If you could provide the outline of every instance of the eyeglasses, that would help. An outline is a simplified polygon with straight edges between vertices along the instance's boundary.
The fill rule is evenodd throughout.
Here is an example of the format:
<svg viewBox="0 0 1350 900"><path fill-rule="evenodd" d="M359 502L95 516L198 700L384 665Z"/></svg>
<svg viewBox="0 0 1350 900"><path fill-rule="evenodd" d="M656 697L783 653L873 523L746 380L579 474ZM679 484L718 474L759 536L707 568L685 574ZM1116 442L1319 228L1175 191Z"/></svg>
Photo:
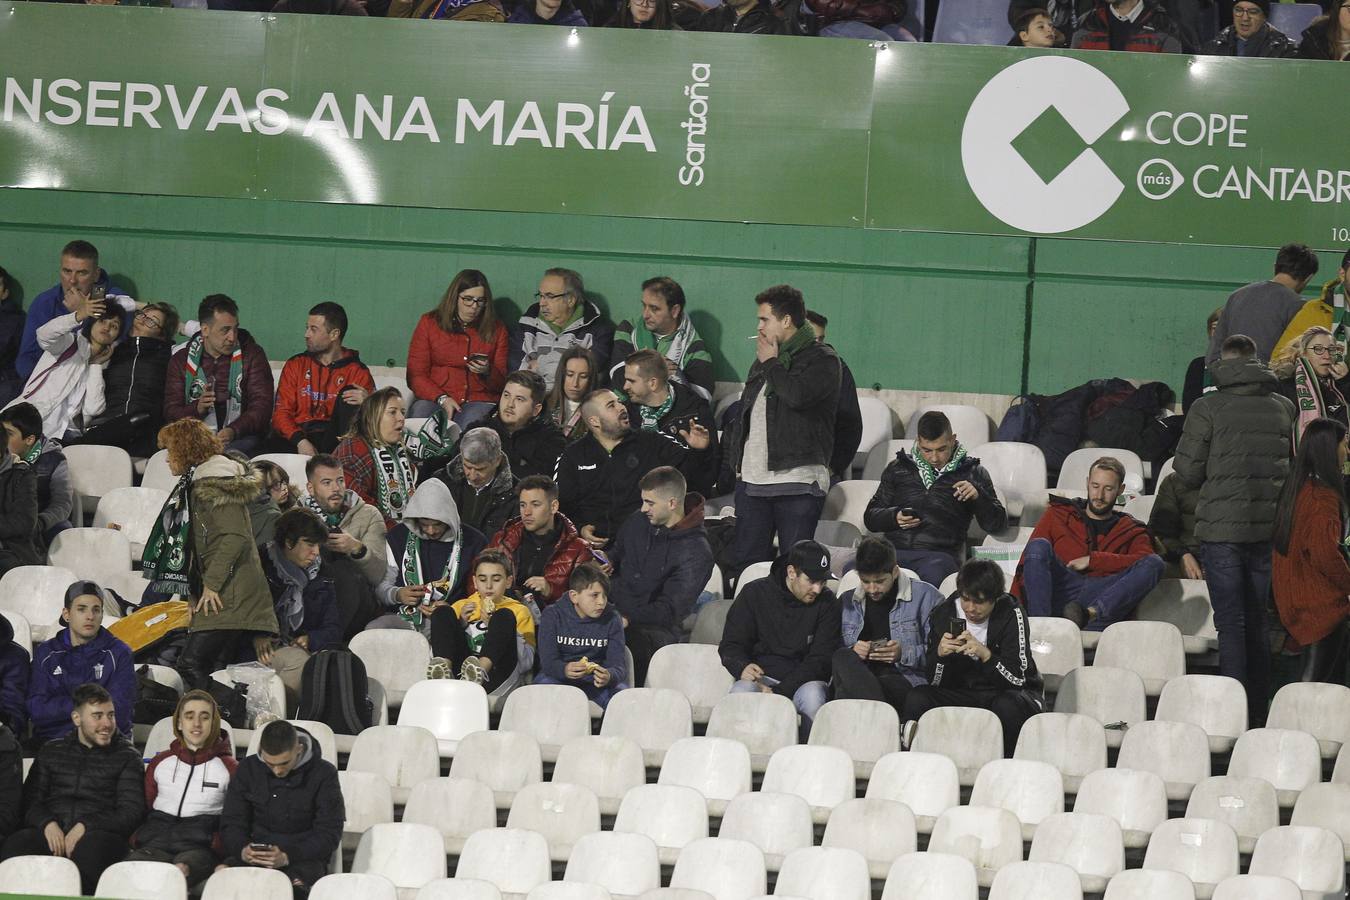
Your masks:
<svg viewBox="0 0 1350 900"><path fill-rule="evenodd" d="M657 4L656 0L630 0L630 5L634 7L651 8L655 8Z"/></svg>
<svg viewBox="0 0 1350 900"><path fill-rule="evenodd" d="M537 291L533 294L536 300L547 300L551 302L555 302L569 296L569 294L565 292L559 293L544 293Z"/></svg>
<svg viewBox="0 0 1350 900"><path fill-rule="evenodd" d="M1311 353L1320 356L1330 356L1335 352L1336 348L1333 346L1310 346L1306 349Z"/></svg>
<svg viewBox="0 0 1350 900"><path fill-rule="evenodd" d="M135 320L152 324L157 328L162 328L164 323L161 319L157 318L153 315L144 311L140 311L134 316Z"/></svg>
<svg viewBox="0 0 1350 900"><path fill-rule="evenodd" d="M459 301L472 306L484 306L487 302L487 297L476 297L465 294L460 294L458 297Z"/></svg>
<svg viewBox="0 0 1350 900"><path fill-rule="evenodd" d="M1254 18L1265 15L1260 8L1255 7L1241 8L1243 7L1233 7L1233 17L1250 18Z"/></svg>

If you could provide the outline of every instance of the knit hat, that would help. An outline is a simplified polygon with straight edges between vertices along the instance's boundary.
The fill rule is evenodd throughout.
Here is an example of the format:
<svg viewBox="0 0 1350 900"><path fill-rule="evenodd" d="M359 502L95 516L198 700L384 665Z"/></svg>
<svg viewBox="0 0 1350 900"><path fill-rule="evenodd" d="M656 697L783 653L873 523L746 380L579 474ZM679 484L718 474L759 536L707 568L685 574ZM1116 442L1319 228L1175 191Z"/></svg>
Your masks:
<svg viewBox="0 0 1350 900"><path fill-rule="evenodd" d="M1270 0L1239 0L1239 2L1249 2L1259 7L1265 17L1269 18L1271 4Z"/></svg>

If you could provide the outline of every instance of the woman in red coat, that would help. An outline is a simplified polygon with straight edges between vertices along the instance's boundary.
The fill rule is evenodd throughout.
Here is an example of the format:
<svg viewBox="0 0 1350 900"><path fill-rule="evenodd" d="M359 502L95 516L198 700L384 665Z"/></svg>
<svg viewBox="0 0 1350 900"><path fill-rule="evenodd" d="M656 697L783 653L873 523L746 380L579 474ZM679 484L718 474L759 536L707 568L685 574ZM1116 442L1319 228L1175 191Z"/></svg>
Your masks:
<svg viewBox="0 0 1350 900"><path fill-rule="evenodd" d="M1347 457L1347 430L1340 422L1320 417L1307 425L1279 502L1273 541L1273 591L1280 618L1294 640L1306 647L1302 680L1346 684L1347 616L1350 612L1350 565L1346 550L1346 523L1347 505L1342 476Z"/></svg>
<svg viewBox="0 0 1350 900"><path fill-rule="evenodd" d="M463 431L487 416L498 401L507 374L508 348L507 328L496 319L490 286L483 272L470 269L459 272L451 282L437 308L423 315L417 324L410 343L406 372L415 399L409 414L414 417L429 417L440 407Z"/></svg>

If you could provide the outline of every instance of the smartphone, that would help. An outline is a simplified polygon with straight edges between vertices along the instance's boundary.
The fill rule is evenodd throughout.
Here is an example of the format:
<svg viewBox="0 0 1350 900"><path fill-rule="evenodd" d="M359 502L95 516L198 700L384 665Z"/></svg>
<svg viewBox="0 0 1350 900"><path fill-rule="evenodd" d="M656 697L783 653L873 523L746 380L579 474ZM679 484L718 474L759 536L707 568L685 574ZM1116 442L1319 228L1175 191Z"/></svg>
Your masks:
<svg viewBox="0 0 1350 900"><path fill-rule="evenodd" d="M342 534L342 528L338 525L333 525L328 528L330 534Z"/></svg>
<svg viewBox="0 0 1350 900"><path fill-rule="evenodd" d="M916 518L917 516L915 509L911 507L901 507L900 510L901 514L907 517Z"/></svg>
<svg viewBox="0 0 1350 900"><path fill-rule="evenodd" d="M100 285L96 285L91 288L90 296L91 300L101 301L106 299L106 287Z"/></svg>
<svg viewBox="0 0 1350 900"><path fill-rule="evenodd" d="M265 843L252 842L249 845L250 849L261 852L271 850L271 845Z"/></svg>
<svg viewBox="0 0 1350 900"><path fill-rule="evenodd" d="M473 354L469 354L467 358L469 362L481 364L485 364L488 362L489 358L487 354L475 353Z"/></svg>
<svg viewBox="0 0 1350 900"><path fill-rule="evenodd" d="M883 640L874 640L870 642L870 650L876 651L886 646L889 641Z"/></svg>
<svg viewBox="0 0 1350 900"><path fill-rule="evenodd" d="M952 618L950 621L948 632L953 638L958 637L964 632L967 624L965 620L960 618Z"/></svg>

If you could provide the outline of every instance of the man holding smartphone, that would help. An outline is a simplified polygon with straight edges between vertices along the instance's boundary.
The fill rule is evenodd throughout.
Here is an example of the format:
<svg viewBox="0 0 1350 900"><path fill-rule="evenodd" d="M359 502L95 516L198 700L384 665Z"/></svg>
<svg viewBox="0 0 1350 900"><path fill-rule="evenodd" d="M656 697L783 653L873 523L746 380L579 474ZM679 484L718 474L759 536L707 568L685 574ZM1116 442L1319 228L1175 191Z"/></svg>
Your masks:
<svg viewBox="0 0 1350 900"><path fill-rule="evenodd" d="M902 731L906 747L912 742L919 718L930 709L945 706L977 707L992 710L1002 723L1005 757L1012 758L1023 723L1043 709L1042 679L1031 656L1028 617L1014 598L1005 592L1004 573L995 561L975 558L962 565L957 577L958 594L936 607L930 617L927 662L930 683L912 688L905 702Z"/></svg>
<svg viewBox="0 0 1350 900"><path fill-rule="evenodd" d="M863 699L887 702L901 714L911 687L927 683L928 678L925 664L931 613L944 599L935 587L905 575L897 565L895 548L883 538L868 536L859 545L855 564L861 586L841 595L843 645L832 657L832 686L835 699Z"/></svg>

